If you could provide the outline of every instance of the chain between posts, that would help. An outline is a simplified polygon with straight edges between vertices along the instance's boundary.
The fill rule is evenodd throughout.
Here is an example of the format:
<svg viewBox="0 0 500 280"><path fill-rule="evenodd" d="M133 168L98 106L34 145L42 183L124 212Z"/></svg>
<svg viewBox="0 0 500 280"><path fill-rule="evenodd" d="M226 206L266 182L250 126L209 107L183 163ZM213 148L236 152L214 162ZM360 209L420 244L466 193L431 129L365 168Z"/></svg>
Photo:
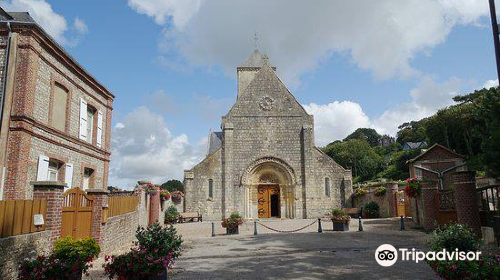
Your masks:
<svg viewBox="0 0 500 280"><path fill-rule="evenodd" d="M262 226L270 230L280 233L290 233L297 232L315 224L318 221L316 220L311 223L305 226L298 229L292 230L280 230L272 228L263 224L259 222L255 222Z"/></svg>

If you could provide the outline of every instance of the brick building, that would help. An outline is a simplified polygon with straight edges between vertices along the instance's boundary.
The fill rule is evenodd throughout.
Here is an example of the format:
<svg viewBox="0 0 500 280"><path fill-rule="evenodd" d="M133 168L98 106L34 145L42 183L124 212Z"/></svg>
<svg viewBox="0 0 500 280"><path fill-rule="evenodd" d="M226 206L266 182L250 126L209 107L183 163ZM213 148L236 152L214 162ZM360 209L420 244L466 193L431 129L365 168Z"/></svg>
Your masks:
<svg viewBox="0 0 500 280"><path fill-rule="evenodd" d="M410 177L415 177L422 180L429 180L438 181L440 190L449 190L453 182L451 173L459 171L466 171L467 169L465 157L439 144L434 144L434 145L418 156L408 161Z"/></svg>
<svg viewBox="0 0 500 280"><path fill-rule="evenodd" d="M267 58L256 49L246 62L237 68L238 84L238 93L236 102L227 114L222 117L221 132L210 132L208 154L204 160L190 170L185 171L185 211L200 211L206 219L219 219L236 211L248 218L310 218L324 215L332 208L339 208L348 204L352 189L352 178L351 171L345 169L314 145L314 123L313 116L308 114L277 76L274 67L270 66Z"/></svg>
<svg viewBox="0 0 500 280"><path fill-rule="evenodd" d="M32 181L56 181L66 183L68 187L80 187L84 189L106 189L110 156L111 113L114 96L93 77L32 19L28 13L6 12L0 8L0 96L1 116L0 139L0 199L19 199L32 198Z"/></svg>

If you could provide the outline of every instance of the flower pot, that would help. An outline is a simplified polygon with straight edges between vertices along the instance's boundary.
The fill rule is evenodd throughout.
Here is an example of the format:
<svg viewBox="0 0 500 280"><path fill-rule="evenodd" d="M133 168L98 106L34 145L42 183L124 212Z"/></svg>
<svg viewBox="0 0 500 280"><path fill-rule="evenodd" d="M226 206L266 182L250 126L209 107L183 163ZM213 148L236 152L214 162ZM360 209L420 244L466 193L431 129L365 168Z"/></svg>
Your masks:
<svg viewBox="0 0 500 280"><path fill-rule="evenodd" d="M148 277L148 280L167 280L168 278L168 270L163 271L160 275L156 274L152 275Z"/></svg>
<svg viewBox="0 0 500 280"><path fill-rule="evenodd" d="M226 230L226 234L228 235L239 234L239 230L238 226L234 227L227 227Z"/></svg>
<svg viewBox="0 0 500 280"><path fill-rule="evenodd" d="M333 230L336 231L349 231L349 222L341 221L332 221L333 223Z"/></svg>

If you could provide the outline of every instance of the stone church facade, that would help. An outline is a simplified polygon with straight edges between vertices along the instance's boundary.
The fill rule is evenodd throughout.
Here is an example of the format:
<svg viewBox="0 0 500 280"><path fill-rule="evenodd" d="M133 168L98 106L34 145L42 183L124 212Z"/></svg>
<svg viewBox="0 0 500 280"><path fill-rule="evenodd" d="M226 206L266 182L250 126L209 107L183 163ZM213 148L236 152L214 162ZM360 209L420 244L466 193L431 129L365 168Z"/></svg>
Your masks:
<svg viewBox="0 0 500 280"><path fill-rule="evenodd" d="M265 218L312 218L324 215L332 208L338 208L349 205L352 192L352 172L343 168L314 145L314 117L307 113L277 76L274 67L270 66L267 58L256 49L247 61L237 69L238 81L238 94L236 102L227 114L222 117L221 132L210 132L208 152L206 158L191 169L184 172L185 196L185 212L199 212L207 219L218 219L229 216L233 212L240 212L246 219Z"/></svg>

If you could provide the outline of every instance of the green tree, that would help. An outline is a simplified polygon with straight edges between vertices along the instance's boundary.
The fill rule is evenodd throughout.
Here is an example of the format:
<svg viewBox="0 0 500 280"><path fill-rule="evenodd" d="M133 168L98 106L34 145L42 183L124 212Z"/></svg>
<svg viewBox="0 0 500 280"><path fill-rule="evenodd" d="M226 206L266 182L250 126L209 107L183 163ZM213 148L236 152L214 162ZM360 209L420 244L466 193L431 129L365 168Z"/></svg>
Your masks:
<svg viewBox="0 0 500 280"><path fill-rule="evenodd" d="M369 143L371 147L374 147L379 145L379 140L380 140L382 136L374 129L370 128L359 128L354 131L354 132L347 136L344 140L345 141L353 139L358 139L365 140Z"/></svg>
<svg viewBox="0 0 500 280"><path fill-rule="evenodd" d="M427 141L427 137L424 124L425 124L425 119L420 121L413 121L406 123L404 123L398 127L399 131L397 133L397 137L396 141L402 145L406 142L416 142Z"/></svg>
<svg viewBox="0 0 500 280"><path fill-rule="evenodd" d="M325 153L334 159L334 160L345 168L350 168L353 172L353 176L358 180L367 180L372 178L383 169L383 159L370 146L367 141L358 139L352 139L345 141L336 141L331 143L324 148Z"/></svg>
<svg viewBox="0 0 500 280"><path fill-rule="evenodd" d="M481 143L482 153L481 158L486 168L485 168L489 175L496 177L500 176L500 100L500 90L497 88L492 88L488 90L485 89L480 91L483 94L484 98L479 98L478 106L475 111L477 119L484 122L484 128L481 130L483 142Z"/></svg>
<svg viewBox="0 0 500 280"><path fill-rule="evenodd" d="M170 192L174 192L172 191L178 190L184 193L184 186L182 182L178 180L173 179L166 182L161 185L161 188L164 189L168 190Z"/></svg>

